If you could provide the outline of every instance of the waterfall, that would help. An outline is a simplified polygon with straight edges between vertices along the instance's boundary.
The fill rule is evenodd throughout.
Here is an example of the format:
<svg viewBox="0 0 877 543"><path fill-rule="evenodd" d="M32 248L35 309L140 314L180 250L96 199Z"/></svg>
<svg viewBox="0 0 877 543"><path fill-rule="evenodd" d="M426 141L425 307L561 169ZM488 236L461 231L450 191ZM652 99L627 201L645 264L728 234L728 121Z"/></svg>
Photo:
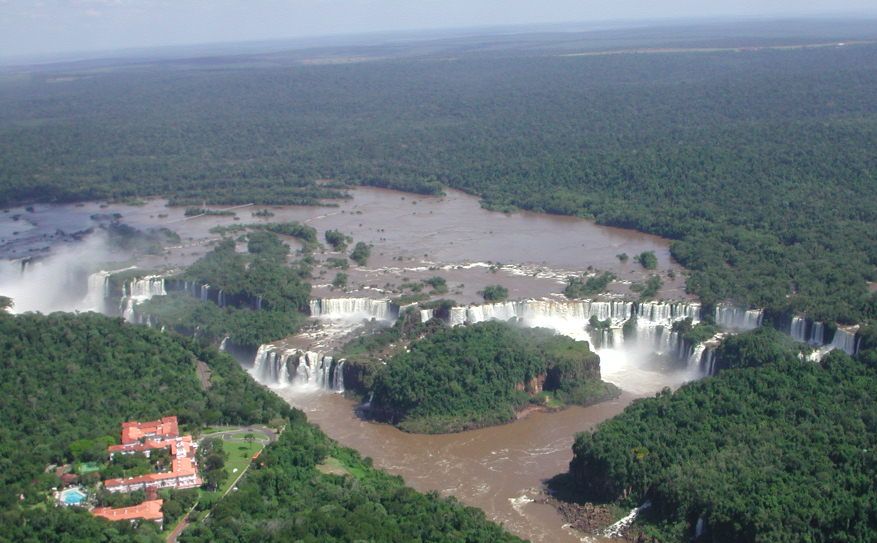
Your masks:
<svg viewBox="0 0 877 543"><path fill-rule="evenodd" d="M759 309L748 310L740 307L733 306L726 304L718 304L715 309L715 320L718 325L726 329L743 330L750 330L761 326L763 317L763 310Z"/></svg>
<svg viewBox="0 0 877 543"><path fill-rule="evenodd" d="M716 371L716 348L708 348L705 354L705 358L702 365L705 369L706 375L715 375Z"/></svg>
<svg viewBox="0 0 877 543"><path fill-rule="evenodd" d="M342 393L345 391L344 384L344 360L340 360L335 366L333 377L333 390L337 393Z"/></svg>
<svg viewBox="0 0 877 543"><path fill-rule="evenodd" d="M623 346L624 341L623 332L620 327L611 327L598 330L599 335L595 337L591 336L595 343L594 347L604 349L619 348Z"/></svg>
<svg viewBox="0 0 877 543"><path fill-rule="evenodd" d="M687 366L689 370L700 370L703 357L706 350L706 345L703 343L699 343L694 346L691 353L688 358L687 362Z"/></svg>
<svg viewBox="0 0 877 543"><path fill-rule="evenodd" d="M105 312L106 308L106 300L109 294L109 279L112 272L102 270L88 275L86 295L83 301L85 311Z"/></svg>
<svg viewBox="0 0 877 543"><path fill-rule="evenodd" d="M166 295L165 281L164 277L154 275L130 280L124 284L124 292L126 296L142 298L148 298L159 295Z"/></svg>
<svg viewBox="0 0 877 543"><path fill-rule="evenodd" d="M588 321L592 316L601 321L611 320L614 325L621 325L635 314L640 322L664 325L690 317L694 323L700 321L700 304L694 303L647 302L638 304L624 301L574 301L562 302L547 300L524 300L451 308L450 325L456 325L466 323L470 324L490 320L506 320L517 318L526 321L555 320L576 321Z"/></svg>
<svg viewBox="0 0 877 543"><path fill-rule="evenodd" d="M366 298L325 298L321 299L312 299L309 303L311 316L320 318L351 320L375 319L381 321L393 321L399 317L399 307L387 300L377 300Z"/></svg>
<svg viewBox="0 0 877 543"><path fill-rule="evenodd" d="M790 330L790 334L795 341L802 342L806 342L808 339L806 332L806 325L807 323L805 318L795 316L792 318Z"/></svg>
<svg viewBox="0 0 877 543"><path fill-rule="evenodd" d="M450 309L449 320L450 326L456 326L460 325L465 324L466 320L466 308L464 307L455 306Z"/></svg>
<svg viewBox="0 0 877 543"><path fill-rule="evenodd" d="M631 510L629 514L610 526L604 530L603 535L606 537L619 537L633 522L640 513L651 506L651 501L647 501L640 506Z"/></svg>
<svg viewBox="0 0 877 543"><path fill-rule="evenodd" d="M277 363L278 368L277 371L277 376L276 383L282 386L291 384L293 380L290 373L288 361L291 355L287 350L281 354Z"/></svg>
<svg viewBox="0 0 877 543"><path fill-rule="evenodd" d="M815 345L824 345L824 324L821 322L814 322L812 326L811 333L810 342Z"/></svg>
<svg viewBox="0 0 877 543"><path fill-rule="evenodd" d="M687 359L687 368L689 372L707 376L714 375L716 371L715 365L716 363L716 349L719 343L719 339L714 338L706 342L700 343L695 345Z"/></svg>
<svg viewBox="0 0 877 543"><path fill-rule="evenodd" d="M698 373L704 376L715 375L716 351L722 341L729 333L724 332L720 332L705 341L693 345L688 353L681 353L679 358L685 360L687 369L691 373ZM686 355L683 358L682 354Z"/></svg>
<svg viewBox="0 0 877 543"><path fill-rule="evenodd" d="M167 294L165 280L162 276L153 275L133 279L126 282L123 287L123 297L120 302L120 311L124 319L128 322L135 322L135 307L142 302L150 299L154 296L162 296Z"/></svg>
<svg viewBox="0 0 877 543"><path fill-rule="evenodd" d="M638 304L637 311L637 315L638 319L643 319L654 322L664 322L682 320L687 318L691 318L693 323L700 322L700 304L683 302L645 302Z"/></svg>
<svg viewBox="0 0 877 543"><path fill-rule="evenodd" d="M807 356L806 359L812 362L820 362L824 356L835 348L830 344L828 345L824 345L816 349Z"/></svg>
<svg viewBox="0 0 877 543"><path fill-rule="evenodd" d="M434 316L434 310L432 309L426 309L424 310L420 310L420 317L421 323L425 323L431 320Z"/></svg>
<svg viewBox="0 0 877 543"><path fill-rule="evenodd" d="M656 325L641 324L637 320L637 337L636 342L640 345L644 346L654 352L664 355L672 355L679 358L684 356L682 341L678 333L672 331L671 326L665 325Z"/></svg>
<svg viewBox="0 0 877 543"><path fill-rule="evenodd" d="M122 287L122 298L119 304L119 309L129 322L133 320L133 306L156 295L166 295L164 277L156 276L147 276L127 281ZM132 267L113 271L99 271L89 275L85 303L85 309L107 313L109 308L107 302L111 295L110 278L116 274L134 269Z"/></svg>
<svg viewBox="0 0 877 543"><path fill-rule="evenodd" d="M789 333L795 341L806 343L815 346L820 346L824 345L824 323L816 321L811 321L805 317L793 316L790 327Z"/></svg>
<svg viewBox="0 0 877 543"><path fill-rule="evenodd" d="M227 342L229 339L229 335L228 337L227 335L223 337L219 346L219 350L223 352L227 350L226 349Z"/></svg>
<svg viewBox="0 0 877 543"><path fill-rule="evenodd" d="M492 320L500 320L505 321L513 318L517 318L522 311L519 309L520 302L502 302L500 303L488 304L477 306L471 306L467 308L467 313L466 320L470 323L474 323Z"/></svg>
<svg viewBox="0 0 877 543"><path fill-rule="evenodd" d="M846 330L838 328L831 343L831 347L839 349L852 356L856 354L857 348L856 329Z"/></svg>
<svg viewBox="0 0 877 543"><path fill-rule="evenodd" d="M238 307L242 307L246 306L254 310L262 310L262 297L245 292L238 292L230 294L223 288L218 288L207 283L201 283L191 280L175 279L170 282L169 290L182 292L203 302L214 302L218 307L225 308L231 306Z"/></svg>
<svg viewBox="0 0 877 543"><path fill-rule="evenodd" d="M825 344L825 328L824 323L817 321L811 321L805 317L793 316L791 322L789 333L795 341L809 344L820 348L807 358L818 361L832 349L839 349L850 355L855 355L858 350L858 340L857 333L858 327L851 327L846 329L838 328L830 344Z"/></svg>
<svg viewBox="0 0 877 543"><path fill-rule="evenodd" d="M654 302L638 303L619 301L573 301L526 300L450 308L449 325L473 324L482 321L518 319L524 326L549 328L574 339L591 341L596 349L621 349L631 342L650 351L685 360L684 342L678 333L672 331L673 322L688 318L695 322L700 321L700 304L683 302ZM601 330L594 337L588 330L592 316L603 322L609 321L609 327ZM626 339L623 328L624 323L635 316L635 333Z"/></svg>
<svg viewBox="0 0 877 543"><path fill-rule="evenodd" d="M266 344L259 347L254 358L253 365L250 372L257 381L267 386L295 386L344 393L343 369L344 360L335 361L332 356L317 352L292 349L285 349Z"/></svg>
<svg viewBox="0 0 877 543"><path fill-rule="evenodd" d="M258 381L263 372L263 368L267 362L267 354L272 347L271 345L260 345L254 358L252 372Z"/></svg>
<svg viewBox="0 0 877 543"><path fill-rule="evenodd" d="M300 384L308 384L310 380L310 374L309 367L307 363L307 359L305 355L301 355L297 357L297 365L294 378L291 382L297 382Z"/></svg>

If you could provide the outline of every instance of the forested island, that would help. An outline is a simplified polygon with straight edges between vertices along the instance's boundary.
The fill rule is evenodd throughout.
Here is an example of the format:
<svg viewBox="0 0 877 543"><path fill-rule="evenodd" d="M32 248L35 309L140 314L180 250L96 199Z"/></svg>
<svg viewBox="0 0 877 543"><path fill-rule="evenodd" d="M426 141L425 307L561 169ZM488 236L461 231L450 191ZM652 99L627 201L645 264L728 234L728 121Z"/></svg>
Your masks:
<svg viewBox="0 0 877 543"><path fill-rule="evenodd" d="M692 539L722 542L784 541L872 541L876 538L874 513L877 496L873 483L877 475L877 364L877 342L871 336L857 361L835 350L817 364L799 359L787 338L768 328L727 339L716 353L723 368L717 376L632 403L622 414L601 424L595 432L578 435L570 468L581 500L618 503L632 508L648 501L652 505L643 511L642 532L661 541L688 541Z"/></svg>
<svg viewBox="0 0 877 543"><path fill-rule="evenodd" d="M307 316L310 287L311 260L307 256L295 259L290 253L290 249L275 232L300 232L298 223L272 224L270 231L260 228L241 235L240 239L246 243L247 252L237 252L235 239L226 237L209 252L178 275L167 279L178 290L185 290L187 284L199 289L203 285L208 285L216 295L215 299L203 299L195 292L172 292L165 296L156 296L138 305L136 311L150 320L153 324L169 326L182 334L199 338L202 342L218 344L226 337L236 345L252 349L263 343L290 335L300 328ZM316 242L314 230L310 228L303 237L306 249Z"/></svg>
<svg viewBox="0 0 877 543"><path fill-rule="evenodd" d="M213 516L184 535L184 541L263 541L270 540L347 541L361 536L383 541L520 541L486 520L482 512L433 494L423 495L405 487L400 477L391 477L371 467L371 462L329 440L320 430L306 422L304 415L252 380L231 357L177 335L123 323L120 319L100 316L63 314L10 316L0 311L0 415L4 421L0 435L0 504L0 540L13 542L120 541L161 542L166 538L153 523L112 523L95 517L76 507L55 507L46 503L50 489L59 485L58 477L47 465L69 462L103 462L107 444L116 442L119 423L134 418L156 418L173 413L193 432L214 424L271 424L284 429L278 442L266 448L256 471L241 483L239 490L214 504L202 497L201 509L213 509Z"/></svg>
<svg viewBox="0 0 877 543"><path fill-rule="evenodd" d="M529 329L503 322L486 322L468 326L433 328L433 332L408 343L404 351L391 356L374 376L370 389L369 415L393 423L405 431L423 433L455 432L514 420L517 413L528 406L555 409L572 404L587 405L618 396L618 389L600 379L599 357L589 349L587 342L576 341L546 329Z"/></svg>

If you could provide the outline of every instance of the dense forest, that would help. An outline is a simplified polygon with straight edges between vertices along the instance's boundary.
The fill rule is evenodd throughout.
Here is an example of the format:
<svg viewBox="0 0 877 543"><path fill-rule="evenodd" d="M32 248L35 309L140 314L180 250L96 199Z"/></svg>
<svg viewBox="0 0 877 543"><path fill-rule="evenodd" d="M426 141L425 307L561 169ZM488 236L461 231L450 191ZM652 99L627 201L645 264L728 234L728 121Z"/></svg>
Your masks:
<svg viewBox="0 0 877 543"><path fill-rule="evenodd" d="M858 44L841 47L690 53L562 56L546 46L540 51L459 54L452 63L442 56L331 65L284 64L283 56L207 60L211 69L202 69L198 61L91 70L84 66L51 67L0 80L0 202L62 201L161 194L178 203L315 203L319 197L342 197L344 184L362 183L435 194L447 185L480 195L494 209L518 208L591 217L604 224L633 228L673 238L673 256L692 271L687 286L707 303L731 298L739 303L807 313L815 319L855 323L877 315L877 297L867 294L866 280L874 280L877 263L877 159L872 151L877 140L877 45Z"/></svg>
<svg viewBox="0 0 877 543"><path fill-rule="evenodd" d="M877 521L877 403L877 367L834 350L819 364L799 360L785 337L767 328L726 340L717 354L724 367L717 376L632 403L621 415L601 424L594 433L581 434L576 438L570 470L586 500L615 501L631 507L650 499L652 506L645 511L644 530L662 541L690 541L700 522L703 532L697 541L734 542L775 541L875 541Z"/></svg>
<svg viewBox="0 0 877 543"><path fill-rule="evenodd" d="M481 512L432 494L424 495L405 487L401 479L383 474L353 452L337 445L274 394L254 382L231 357L178 336L93 314L9 315L0 312L0 411L4 423L0 428L0 502L0 542L137 541L152 543L166 540L150 522L136 528L128 523L110 523L74 509L45 506L45 493L59 482L53 472L44 473L45 465L104 454L106 444L118 440L119 423L128 419L148 420L175 413L188 428L217 423L234 424L267 423L286 418L286 428L279 442L265 450L255 472L239 484L240 490L219 503L208 526L192 528L185 541L254 541L277 540L346 541L364 537L376 541L519 541L485 519Z"/></svg>
<svg viewBox="0 0 877 543"><path fill-rule="evenodd" d="M410 343L405 351L390 357L384 370L375 375L370 410L374 416L391 421L405 431L431 433L453 432L514 420L517 411L530 404L558 407L568 403L587 404L604 400L617 394L617 388L600 380L599 356L590 351L587 342L579 342L545 329L528 329L501 322L487 322L468 326L443 328Z"/></svg>

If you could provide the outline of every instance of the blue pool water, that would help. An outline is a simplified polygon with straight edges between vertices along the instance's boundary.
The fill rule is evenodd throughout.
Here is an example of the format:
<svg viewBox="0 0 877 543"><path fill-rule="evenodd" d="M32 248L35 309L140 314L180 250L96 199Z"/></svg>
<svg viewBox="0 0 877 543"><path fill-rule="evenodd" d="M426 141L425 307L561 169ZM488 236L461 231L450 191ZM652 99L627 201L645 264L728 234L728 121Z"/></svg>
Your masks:
<svg viewBox="0 0 877 543"><path fill-rule="evenodd" d="M84 493L76 489L72 489L62 492L61 497L62 502L67 505L79 505L85 500L86 496Z"/></svg>

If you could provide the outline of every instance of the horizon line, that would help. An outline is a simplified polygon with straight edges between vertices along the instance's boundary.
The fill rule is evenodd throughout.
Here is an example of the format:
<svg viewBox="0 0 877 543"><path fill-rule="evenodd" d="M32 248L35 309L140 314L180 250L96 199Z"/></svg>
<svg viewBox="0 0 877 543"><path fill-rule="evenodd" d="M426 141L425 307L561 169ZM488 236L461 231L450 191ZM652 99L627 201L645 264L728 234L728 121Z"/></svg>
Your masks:
<svg viewBox="0 0 877 543"><path fill-rule="evenodd" d="M531 23L395 29L355 32L324 33L257 39L137 45L113 48L98 48L69 51L59 51L43 53L5 55L0 51L0 67L9 68L128 58L132 60L146 57L150 54L164 53L167 58L179 57L212 56L222 53L196 50L232 47L239 49L234 54L247 54L246 47L266 47L275 51L316 49L322 47L369 46L408 42L415 43L450 37L455 34L462 36L533 34L539 29L556 33L582 33L641 28L655 28L680 24L691 26L729 23L842 21L861 24L871 19L877 20L877 9L873 12L828 12L824 14L792 15L770 14L649 18L639 19L622 18ZM265 49L251 52L266 53ZM369 39L378 41L368 43Z"/></svg>

